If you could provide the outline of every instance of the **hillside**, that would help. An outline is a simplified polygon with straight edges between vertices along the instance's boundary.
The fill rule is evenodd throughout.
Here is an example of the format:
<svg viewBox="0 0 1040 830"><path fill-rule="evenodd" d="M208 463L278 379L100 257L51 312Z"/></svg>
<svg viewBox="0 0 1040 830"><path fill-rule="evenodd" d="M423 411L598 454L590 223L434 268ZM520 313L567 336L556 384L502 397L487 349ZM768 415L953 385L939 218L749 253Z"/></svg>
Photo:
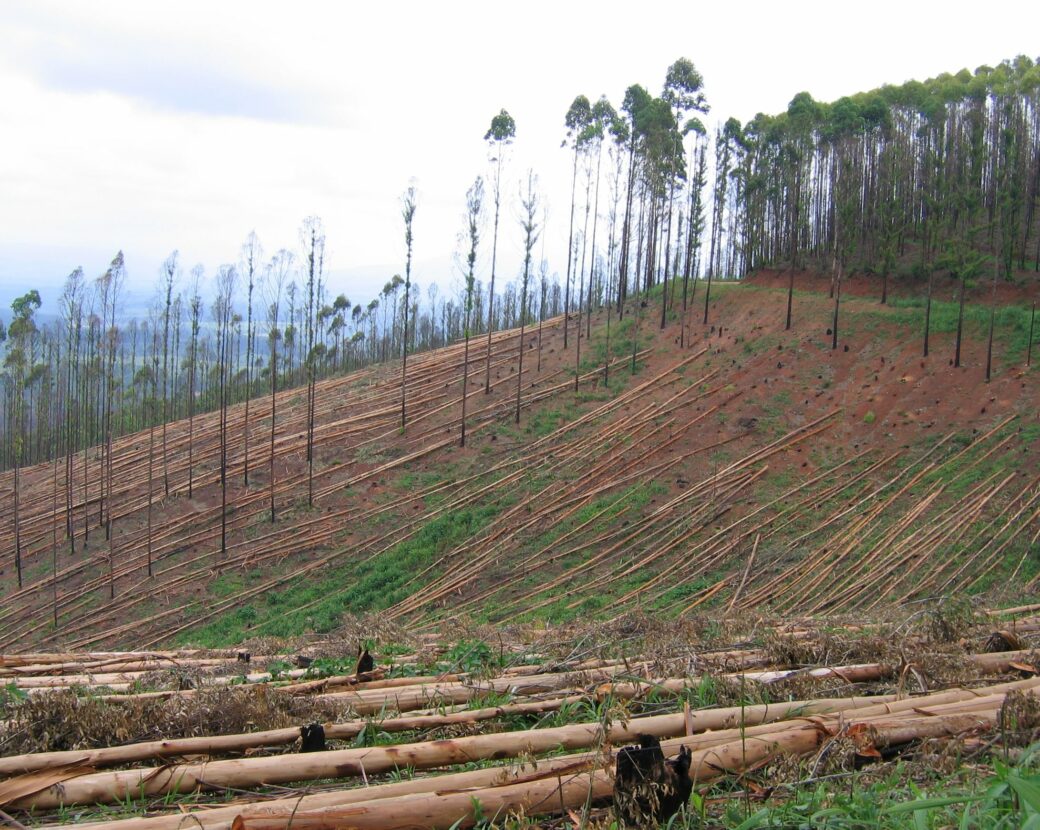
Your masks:
<svg viewBox="0 0 1040 830"><path fill-rule="evenodd" d="M635 307L609 329L614 364L603 382L607 329L603 311L594 317L591 342L582 341L582 376L574 392L574 340L564 351L561 318L545 324L539 353L537 329L526 333L521 424L513 423L519 331L494 336L491 395L484 396L484 343L471 346L468 446L458 448L462 344L409 359L407 429L399 430L400 365L377 367L318 385L314 506L307 508L304 389L278 394L274 458L277 522L270 523L270 401L261 397L250 407L250 486L242 484L244 407L230 411L228 549L221 553L218 415L195 418L193 497L187 498L188 424L180 421L168 431L170 497L162 497L161 474L153 487L149 535L146 432L116 442L112 540L96 525L98 463L88 452L86 501L80 484L74 488L75 551L65 539L64 469L47 464L22 471L26 586L18 591L6 552L0 648L236 643L248 637L335 630L349 614L379 613L370 626L400 623L422 632L458 618L500 623L528 619L554 624L580 616L610 618L633 608L669 615L761 611L776 614L865 613L943 593L986 593L1008 601L1035 593L1040 572L1040 404L1035 369L1025 369L1028 307L1006 306L997 317L993 382L984 383L989 308L980 297L968 304L963 366L952 368L956 306L943 300L932 307L931 356L921 358L922 307L916 299L895 297L888 307L854 288L843 299L839 349L831 350L831 302L819 280L799 274L792 331L783 331L787 281L763 274L746 282L713 285L709 326L695 307L682 348L678 315L659 331L659 293L639 323L637 372L630 372ZM12 550L11 473L0 476L2 550ZM83 481L83 457L76 456L72 481Z"/></svg>

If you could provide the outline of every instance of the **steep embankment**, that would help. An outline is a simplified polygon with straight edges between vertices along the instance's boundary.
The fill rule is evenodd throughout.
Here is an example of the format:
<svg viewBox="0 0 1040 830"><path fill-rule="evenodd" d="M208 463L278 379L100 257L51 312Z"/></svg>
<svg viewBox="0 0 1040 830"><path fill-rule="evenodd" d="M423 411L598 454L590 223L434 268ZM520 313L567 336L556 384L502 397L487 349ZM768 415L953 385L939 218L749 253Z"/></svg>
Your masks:
<svg viewBox="0 0 1040 830"><path fill-rule="evenodd" d="M639 319L639 371L630 371L635 308L609 330L615 364L605 385L606 317L596 316L590 342L582 341L582 379L574 393L575 325L564 350L561 319L546 327L539 352L537 331L526 334L521 423L512 424L519 332L504 332L494 339L491 395L484 395L484 344L472 345L468 406L472 430L465 450L457 447L462 347L454 346L409 362L409 427L399 431L399 376L392 366L325 382L319 387L314 508L307 507L303 393L292 389L279 397L275 452L277 523L270 524L270 402L250 409L250 484L243 487L243 410L233 412L227 550L221 553L216 418L197 419L193 499L187 499L187 425L176 424L169 435L171 496L163 499L161 477L153 485L151 552L155 576L148 578L147 435L131 436L117 448L113 544L94 526L84 551L82 487L75 485L76 552L63 543L64 472L45 465L26 472L28 587L9 593L0 617L0 644L9 649L35 643L144 645L171 640L231 642L247 635L333 628L345 612L375 611L414 626L437 626L458 613L496 621L531 616L554 620L640 607L668 613L765 607L784 612L861 611L938 592L996 590L1027 594L1039 571L1038 540L1040 426L1036 372L1024 369L1028 313L1020 307L998 315L993 382L984 383L989 312L983 304L969 304L962 367L952 368L951 305L933 305L930 357L921 357L922 307L899 297L887 308L853 290L843 300L838 350L831 349L832 301L821 290L796 291L793 328L785 332L786 280L714 285L706 326L700 286L684 333L676 308L661 332L659 292ZM88 454L86 521L96 526L97 462ZM51 576L54 535L58 535L57 581ZM9 514L0 544L11 548Z"/></svg>

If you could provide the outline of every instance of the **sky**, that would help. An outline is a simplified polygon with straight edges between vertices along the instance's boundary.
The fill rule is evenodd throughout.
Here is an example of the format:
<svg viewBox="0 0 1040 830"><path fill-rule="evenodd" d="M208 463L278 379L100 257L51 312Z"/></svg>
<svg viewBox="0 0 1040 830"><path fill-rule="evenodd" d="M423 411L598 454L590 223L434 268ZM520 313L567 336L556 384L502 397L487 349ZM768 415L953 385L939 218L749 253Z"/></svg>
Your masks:
<svg viewBox="0 0 1040 830"><path fill-rule="evenodd" d="M131 312L146 306L157 289L159 265L176 248L186 273L198 262L212 275L221 263L236 263L246 236L255 229L268 257L281 247L299 251L299 228L304 217L318 215L325 222L330 291L365 304L392 274L403 271L405 251L400 198L411 182L418 189L413 280L453 293L462 282L456 261L467 187L490 167L483 135L501 107L513 114L518 130L504 172L498 280L515 279L523 257L516 199L521 178L532 169L549 216L536 255L548 258L550 271L565 271L572 157L562 147L564 114L576 94L605 95L616 105L633 82L659 94L668 65L681 56L691 59L702 74L711 111L706 123L781 111L799 90L825 101L879 86L989 64L1023 53L1039 57L1040 2L1002 2L999 21L977 3L939 2L704 2L411 2L380 3L157 0L4 0L0 7L0 279L0 307L35 286L52 309L66 274L81 265L89 278L102 273L118 249L125 252ZM490 270L491 223L485 228L478 277L486 280Z"/></svg>

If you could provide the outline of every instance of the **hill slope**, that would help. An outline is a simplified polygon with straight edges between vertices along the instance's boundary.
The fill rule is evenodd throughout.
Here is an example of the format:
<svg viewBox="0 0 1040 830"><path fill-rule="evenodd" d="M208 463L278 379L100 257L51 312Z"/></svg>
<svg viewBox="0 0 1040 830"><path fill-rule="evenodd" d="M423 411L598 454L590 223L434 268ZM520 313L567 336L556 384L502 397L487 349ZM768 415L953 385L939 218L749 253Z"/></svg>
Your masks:
<svg viewBox="0 0 1040 830"><path fill-rule="evenodd" d="M153 481L151 536L148 532L147 434L130 436L116 446L112 540L98 526L98 462L88 453L86 501L81 483L74 484L75 552L64 541L64 471L47 464L25 471L22 534L28 540L26 588L9 587L0 619L0 648L170 642L230 643L251 635L334 629L346 613L374 612L417 628L439 626L457 615L497 621L531 617L553 621L640 608L669 614L763 608L790 614L860 611L950 591L1029 593L1040 571L1037 536L1040 531L1040 406L1035 370L1025 370L1024 310L1006 310L998 319L994 379L984 384L986 307L970 305L964 364L952 369L951 306L934 305L931 357L921 358L922 308L910 300L883 307L856 295L843 302L839 349L830 349L831 299L815 289L796 293L794 328L784 332L785 290L767 281L714 285L708 326L694 310L681 348L678 313L659 331L659 293L639 322L639 370L630 372L634 308L609 329L614 365L605 384L606 316L595 316L591 342L582 341L582 379L574 393L575 322L565 351L559 318L525 335L522 422L512 423L519 331L496 334L492 358L492 394L484 396L484 344L471 347L468 447L458 448L462 344L410 360L408 429L399 430L400 366L382 367L323 382L318 391L314 507L307 507L304 394L292 389L278 395L274 457L277 522L270 523L270 401L250 408L250 487L242 485L242 408L232 411L228 547L221 553L217 416L195 419L193 498L187 498L188 427L181 422L170 429L170 497ZM2 549L12 550L10 499L4 498ZM72 481L83 481L83 458L76 458Z"/></svg>

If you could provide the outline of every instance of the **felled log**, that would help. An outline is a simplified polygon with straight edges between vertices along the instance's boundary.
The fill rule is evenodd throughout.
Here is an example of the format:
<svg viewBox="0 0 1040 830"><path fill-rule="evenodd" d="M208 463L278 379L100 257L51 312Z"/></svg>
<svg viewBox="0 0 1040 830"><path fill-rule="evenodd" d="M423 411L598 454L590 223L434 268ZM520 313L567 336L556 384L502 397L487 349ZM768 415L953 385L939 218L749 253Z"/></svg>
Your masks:
<svg viewBox="0 0 1040 830"><path fill-rule="evenodd" d="M249 733L153 741L81 751L75 750L25 754L0 758L0 777L24 774L33 771L76 764L97 768L162 758L190 755L216 755L242 752L259 747L285 746L300 738L300 728L290 727ZM355 738L366 726L373 725L382 731L393 732L426 729L473 722L511 715L555 711L566 703L574 703L584 699L581 695L477 709L442 715L416 715L379 721L361 720L323 724L325 738L341 740Z"/></svg>
<svg viewBox="0 0 1040 830"><path fill-rule="evenodd" d="M116 802L133 797L229 787L239 788L331 777L357 777L408 767L423 769L484 759L543 753L560 748L581 749L607 742L630 742L640 733L664 737L682 734L687 730L687 715L680 713L612 723L605 732L601 723L573 724L555 728L471 736L458 739L356 749L336 750L318 754L296 754L185 764L83 775L12 802L17 808L49 808L64 805ZM832 711L871 704L878 698L841 698L822 701L785 703L711 710L696 713L692 720L694 730L724 729L738 725L742 718L745 725L783 718L793 711Z"/></svg>

